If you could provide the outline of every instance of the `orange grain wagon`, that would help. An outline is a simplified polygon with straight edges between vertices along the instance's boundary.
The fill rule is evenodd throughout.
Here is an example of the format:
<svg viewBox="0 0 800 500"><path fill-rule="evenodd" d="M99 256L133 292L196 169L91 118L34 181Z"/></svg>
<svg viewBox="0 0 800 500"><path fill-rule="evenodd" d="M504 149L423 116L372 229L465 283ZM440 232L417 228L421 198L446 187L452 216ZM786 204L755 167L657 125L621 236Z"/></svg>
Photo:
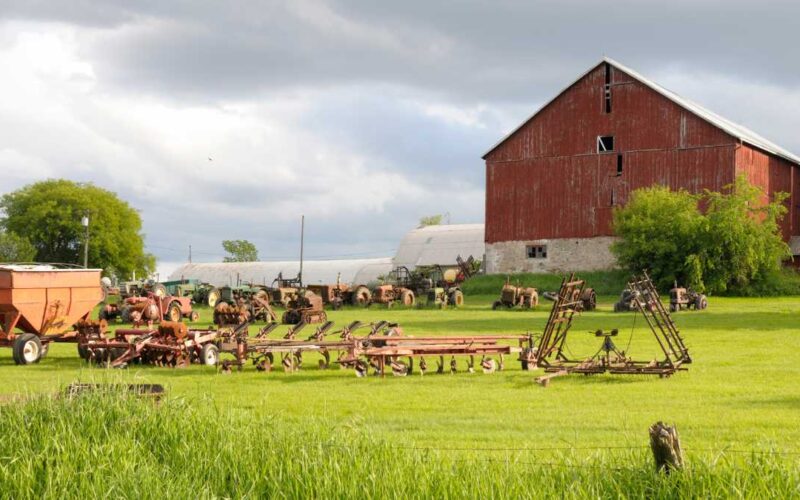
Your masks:
<svg viewBox="0 0 800 500"><path fill-rule="evenodd" d="M95 306L103 300L100 269L61 268L54 265L0 264L0 346L12 347L14 360L18 364L28 364L38 362L47 351L50 342L70 337L76 322L81 319L87 319Z"/></svg>

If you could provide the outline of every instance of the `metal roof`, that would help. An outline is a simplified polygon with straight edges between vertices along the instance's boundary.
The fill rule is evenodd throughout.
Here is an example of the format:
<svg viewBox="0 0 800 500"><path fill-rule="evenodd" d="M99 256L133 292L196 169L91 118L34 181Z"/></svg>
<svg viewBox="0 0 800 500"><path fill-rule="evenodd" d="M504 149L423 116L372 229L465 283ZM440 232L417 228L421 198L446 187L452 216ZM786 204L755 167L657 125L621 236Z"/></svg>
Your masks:
<svg viewBox="0 0 800 500"><path fill-rule="evenodd" d="M745 127L730 121L696 103L677 94L648 79L637 72L608 57L604 57L602 61L588 70L541 107L520 125L491 147L483 156L484 158L519 130L568 89L587 75L601 64L607 63L625 73L685 109L743 142L751 145L796 164L800 165L800 157L777 145Z"/></svg>
<svg viewBox="0 0 800 500"><path fill-rule="evenodd" d="M215 286L236 285L237 280L269 286L280 272L284 278L294 278L299 270L299 261L283 261L278 262L204 263L188 263L181 266L171 273L168 280L189 279L197 279ZM351 284L371 284L377 282L377 277L389 273L392 268L391 258L384 258L336 260L311 260L303 262L303 280L305 284L320 284L335 283L339 274L342 283Z"/></svg>
<svg viewBox="0 0 800 500"><path fill-rule="evenodd" d="M465 259L471 255L477 259L482 259L485 251L484 234L484 224L448 224L428 226L414 229L406 233L399 246L394 259L395 266L405 266L412 268L419 266L431 265L454 266L459 255Z"/></svg>

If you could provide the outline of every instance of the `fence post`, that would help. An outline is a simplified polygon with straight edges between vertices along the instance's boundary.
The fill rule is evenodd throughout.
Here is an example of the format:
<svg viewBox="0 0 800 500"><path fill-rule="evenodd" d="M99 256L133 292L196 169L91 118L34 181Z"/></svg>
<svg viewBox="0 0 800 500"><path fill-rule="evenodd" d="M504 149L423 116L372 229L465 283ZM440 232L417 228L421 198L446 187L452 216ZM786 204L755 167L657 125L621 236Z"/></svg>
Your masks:
<svg viewBox="0 0 800 500"><path fill-rule="evenodd" d="M649 427L650 444L654 457L657 471L669 474L673 469L678 470L682 469L684 464L680 442L676 426L670 426L660 421Z"/></svg>

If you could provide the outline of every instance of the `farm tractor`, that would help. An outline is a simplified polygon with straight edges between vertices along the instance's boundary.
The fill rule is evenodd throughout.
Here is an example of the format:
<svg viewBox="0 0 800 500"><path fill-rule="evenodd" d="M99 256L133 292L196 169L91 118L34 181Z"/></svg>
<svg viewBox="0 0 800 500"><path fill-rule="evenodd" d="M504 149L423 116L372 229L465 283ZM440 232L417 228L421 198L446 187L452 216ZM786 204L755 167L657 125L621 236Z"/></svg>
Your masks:
<svg viewBox="0 0 800 500"><path fill-rule="evenodd" d="M282 271L275 280L273 280L272 284L269 288L270 298L270 302L274 305L279 305L284 307L288 307L289 303L298 297L301 289L301 278L299 274L294 278L283 278Z"/></svg>
<svg viewBox="0 0 800 500"><path fill-rule="evenodd" d="M464 279L464 275L454 269L444 269L439 265L424 267L418 267L411 275L409 287L416 292L418 296L426 296L428 306L434 306L442 308L449 306L460 307L464 305L464 295L460 285Z"/></svg>
<svg viewBox="0 0 800 500"><path fill-rule="evenodd" d="M539 298L538 289L531 287L524 287L517 285L512 285L508 277L501 291L501 298L493 303L492 308L494 310L504 306L507 308L521 307L523 309L535 309L539 302Z"/></svg>
<svg viewBox="0 0 800 500"><path fill-rule="evenodd" d="M167 281L159 283L165 287L166 294L174 296L185 297L191 297L194 303L207 305L213 308L220 297L220 290L214 286L196 279L179 279L181 280Z"/></svg>
<svg viewBox="0 0 800 500"><path fill-rule="evenodd" d="M384 283L373 288L369 305L376 304L383 304L390 308L396 303L409 307L415 305L416 301L416 296L411 287L412 275L408 268L404 266L400 266L391 271L383 280Z"/></svg>
<svg viewBox="0 0 800 500"><path fill-rule="evenodd" d="M669 293L670 297L670 312L676 312L685 309L703 310L707 308L708 304L706 295L695 291L689 288L678 287L677 282L676 281Z"/></svg>
<svg viewBox="0 0 800 500"><path fill-rule="evenodd" d="M166 295L167 296L158 296L153 292L149 292L145 297L128 297L121 302L113 304L109 303L104 304L99 313L99 320L113 321L119 319L124 323L159 322L163 320L178 322L185 318L195 322L198 318L198 313L192 309L191 298Z"/></svg>
<svg viewBox="0 0 800 500"><path fill-rule="evenodd" d="M296 295L288 304L287 308L282 317L282 323L287 324L300 324L323 323L327 321L327 315L325 311L322 297L309 290L304 290Z"/></svg>
<svg viewBox="0 0 800 500"><path fill-rule="evenodd" d="M323 304L327 305L331 305L334 310L339 310L343 304L351 304L355 306L365 306L369 304L372 298L372 294L367 286L363 285L358 285L352 286L341 283L338 275L336 284L326 284L308 285L307 289L322 297Z"/></svg>
<svg viewBox="0 0 800 500"><path fill-rule="evenodd" d="M593 288L584 287L580 294L580 300L576 301L578 304L578 311L591 311L596 309L597 303L597 298L596 293ZM544 298L551 301L555 301L558 292L547 291L542 294Z"/></svg>

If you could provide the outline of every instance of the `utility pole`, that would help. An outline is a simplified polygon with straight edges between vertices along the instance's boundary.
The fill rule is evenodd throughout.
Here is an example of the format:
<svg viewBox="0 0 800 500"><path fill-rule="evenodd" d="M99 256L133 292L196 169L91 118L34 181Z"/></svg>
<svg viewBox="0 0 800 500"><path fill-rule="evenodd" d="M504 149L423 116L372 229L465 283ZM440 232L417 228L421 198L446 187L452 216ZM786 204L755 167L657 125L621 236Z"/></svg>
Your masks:
<svg viewBox="0 0 800 500"><path fill-rule="evenodd" d="M300 262L299 275L300 287L302 288L303 261L304 241L304 215L301 215L301 229Z"/></svg>
<svg viewBox="0 0 800 500"><path fill-rule="evenodd" d="M83 267L88 269L88 256L89 234L89 220L88 213L87 211L81 219L81 225L85 228L84 245L84 252Z"/></svg>
<svg viewBox="0 0 800 500"><path fill-rule="evenodd" d="M192 246L190 243L189 248L189 254L188 259L189 263L192 263Z"/></svg>

